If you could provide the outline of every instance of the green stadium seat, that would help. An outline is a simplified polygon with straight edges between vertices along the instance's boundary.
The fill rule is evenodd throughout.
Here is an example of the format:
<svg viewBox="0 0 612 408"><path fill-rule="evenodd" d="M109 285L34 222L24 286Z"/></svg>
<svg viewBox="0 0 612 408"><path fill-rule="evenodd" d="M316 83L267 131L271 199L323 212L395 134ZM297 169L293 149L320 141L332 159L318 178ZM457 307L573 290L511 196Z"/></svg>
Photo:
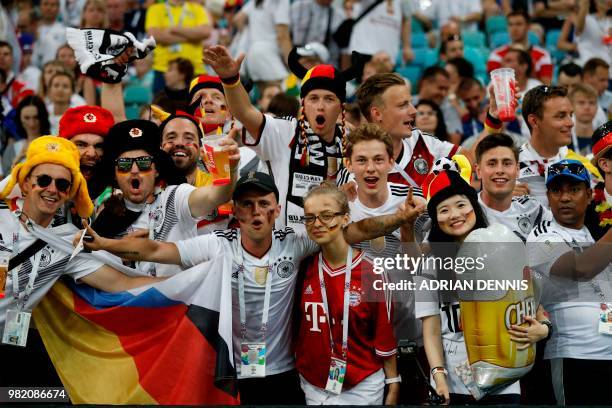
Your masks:
<svg viewBox="0 0 612 408"><path fill-rule="evenodd" d="M490 37L490 45L491 49L494 49L499 47L510 43L510 38L508 33L506 32L497 32Z"/></svg>
<svg viewBox="0 0 612 408"><path fill-rule="evenodd" d="M483 32L477 31L465 31L461 34L465 46L469 46L477 48L484 47L486 43L485 40L485 36Z"/></svg>
<svg viewBox="0 0 612 408"><path fill-rule="evenodd" d="M507 20L505 16L491 16L486 20L485 24L485 28L488 35L490 38L494 34L500 32L507 32Z"/></svg>

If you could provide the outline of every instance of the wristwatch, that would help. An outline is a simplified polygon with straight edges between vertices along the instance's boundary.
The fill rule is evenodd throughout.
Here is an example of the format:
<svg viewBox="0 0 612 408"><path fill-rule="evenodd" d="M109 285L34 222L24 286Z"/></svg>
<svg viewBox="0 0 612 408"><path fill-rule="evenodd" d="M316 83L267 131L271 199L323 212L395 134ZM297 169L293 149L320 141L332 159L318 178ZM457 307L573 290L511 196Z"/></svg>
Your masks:
<svg viewBox="0 0 612 408"><path fill-rule="evenodd" d="M548 334L546 338L544 339L545 341L550 339L552 335L553 331L553 326L551 322L547 319L540 321L540 323L547 326L548 328Z"/></svg>

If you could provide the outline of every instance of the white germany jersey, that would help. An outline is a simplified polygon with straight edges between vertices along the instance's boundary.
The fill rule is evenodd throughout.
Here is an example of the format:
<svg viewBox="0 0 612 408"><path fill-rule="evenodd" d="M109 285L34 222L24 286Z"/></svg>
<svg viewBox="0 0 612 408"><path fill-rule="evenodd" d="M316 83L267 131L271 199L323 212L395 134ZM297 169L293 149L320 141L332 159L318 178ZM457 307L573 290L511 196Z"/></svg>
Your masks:
<svg viewBox="0 0 612 408"><path fill-rule="evenodd" d="M232 257L232 297L234 361L240 362L241 327L240 322L240 305L238 291L238 275L240 268L247 272L244 276L247 331L245 342L265 342L267 348L266 375L279 374L293 369L295 365L291 345L292 334L291 329L292 313L299 266L302 259L318 251L319 247L305 235L297 234L288 226L282 230L274 230L272 248L261 258L254 257L242 248L239 229L220 231L176 243L183 266L190 267L222 254ZM269 316L265 340L260 332L262 320L266 280L272 278ZM237 364L237 370L240 379L240 364ZM268 265L272 273L268 276Z"/></svg>
<svg viewBox="0 0 612 408"><path fill-rule="evenodd" d="M542 297L541 302L550 315L550 319L554 328L552 336L547 342L544 356L546 359L561 358L589 359L598 360L612 360L612 337L598 333L598 322L602 293L606 302L612 302L612 273L610 266L590 281L578 282L565 278L551 277L550 272L552 266L559 257L569 251L581 252L595 242L585 226L578 230L563 227L554 221L544 221L534 228L527 240L528 263L540 277L542 282Z"/></svg>
<svg viewBox="0 0 612 408"><path fill-rule="evenodd" d="M509 228L525 242L533 227L543 221L548 221L552 220L552 213L538 201L529 195L519 196L513 197L510 208L504 211L498 211L485 205L481 198L482 192L479 196L479 202L484 210L489 224L501 224Z"/></svg>
<svg viewBox="0 0 612 408"><path fill-rule="evenodd" d="M421 323L414 318L414 294L410 291L392 292L394 304L393 322L395 335L398 340L407 339L421 342ZM356 222L367 218L395 213L400 206L406 199L410 187L403 184L387 183L388 191L388 200L378 208L369 208L362 204L358 198L349 203L352 222ZM399 228L391 233L375 239L352 245L362 250L372 259L377 258L394 258L400 251L401 240ZM413 279L409 272L394 270L386 270L389 282L399 282L405 279ZM414 198L424 200L421 189L414 188L413 193Z"/></svg>
<svg viewBox="0 0 612 408"><path fill-rule="evenodd" d="M419 290L423 281L445 280L450 278L441 276L435 268L426 269L424 268L419 276L414 277L417 289L415 293L416 298L415 311L416 318L420 319L429 316L440 315L441 327L441 335L444 354L445 366L448 371L449 392L467 395L471 394L455 371L455 367L463 363L468 359L463 332L461 328L461 317L459 299L456 291L445 291L443 295L439 292L434 290ZM507 387L493 394L520 394L520 386L518 380ZM430 376L431 385L435 388L435 383Z"/></svg>
<svg viewBox="0 0 612 408"><path fill-rule="evenodd" d="M150 237L156 241L175 242L198 236L197 225L199 219L192 217L188 201L189 196L196 188L188 184L182 184L177 186L173 185L168 187L157 195L153 203L145 205L136 221L126 231L128 232L140 229L150 230ZM136 262L136 269L144 274L158 276L171 276L183 270L176 265L169 265L146 262Z"/></svg>
<svg viewBox="0 0 612 408"><path fill-rule="evenodd" d="M553 157L546 159L539 155L527 141L519 150L519 171L518 182L528 184L530 191L530 195L541 203L545 208L549 208L548 200L546 194L545 178L546 170L548 166L565 158L568 152L568 147L559 148L559 153Z"/></svg>

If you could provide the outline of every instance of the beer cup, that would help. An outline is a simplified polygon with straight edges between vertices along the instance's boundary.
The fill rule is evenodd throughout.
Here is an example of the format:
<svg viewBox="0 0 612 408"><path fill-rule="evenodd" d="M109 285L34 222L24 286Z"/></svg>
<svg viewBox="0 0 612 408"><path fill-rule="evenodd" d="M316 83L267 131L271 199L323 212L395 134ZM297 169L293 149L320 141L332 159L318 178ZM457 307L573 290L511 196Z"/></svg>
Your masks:
<svg viewBox="0 0 612 408"><path fill-rule="evenodd" d="M499 119L504 122L509 122L515 120L515 73L513 69L509 68L499 68L491 72L491 81L493 85L494 94L498 112Z"/></svg>
<svg viewBox="0 0 612 408"><path fill-rule="evenodd" d="M0 299L4 298L5 296L5 289L8 271L9 257L7 256L0 256Z"/></svg>
<svg viewBox="0 0 612 408"><path fill-rule="evenodd" d="M219 145L220 140L221 140L227 136L223 134L216 135L204 136L202 145L204 149L206 157L205 161L208 169L213 178L213 184L218 186L222 185L226 185L230 183L230 173L229 152L224 150L224 147Z"/></svg>

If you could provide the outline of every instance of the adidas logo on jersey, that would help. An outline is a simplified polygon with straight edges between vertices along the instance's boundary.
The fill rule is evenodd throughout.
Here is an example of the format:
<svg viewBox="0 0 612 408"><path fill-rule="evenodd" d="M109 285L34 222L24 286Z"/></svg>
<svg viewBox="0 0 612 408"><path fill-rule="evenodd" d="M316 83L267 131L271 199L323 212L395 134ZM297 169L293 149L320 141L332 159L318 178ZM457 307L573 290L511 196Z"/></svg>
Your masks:
<svg viewBox="0 0 612 408"><path fill-rule="evenodd" d="M530 167L526 167L520 170L520 175L523 176L530 175L534 175L536 174Z"/></svg>
<svg viewBox="0 0 612 408"><path fill-rule="evenodd" d="M311 285L308 285L304 292L304 295L309 295L313 294L313 291Z"/></svg>

